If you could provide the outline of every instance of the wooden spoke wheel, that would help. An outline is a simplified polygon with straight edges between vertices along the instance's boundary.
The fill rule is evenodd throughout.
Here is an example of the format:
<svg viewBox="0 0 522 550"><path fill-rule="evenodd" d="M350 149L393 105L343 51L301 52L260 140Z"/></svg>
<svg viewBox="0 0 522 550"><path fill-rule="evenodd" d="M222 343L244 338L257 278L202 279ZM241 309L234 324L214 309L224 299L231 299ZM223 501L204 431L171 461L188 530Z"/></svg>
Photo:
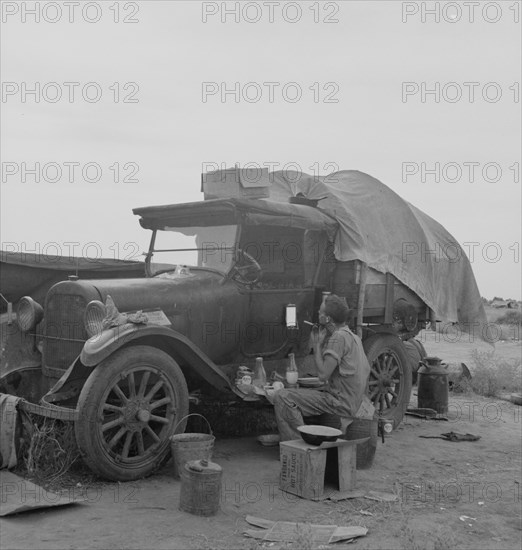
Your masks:
<svg viewBox="0 0 522 550"><path fill-rule="evenodd" d="M375 334L364 341L363 345L371 367L369 382L369 396L379 415L394 421L394 429L398 426L402 420L409 403L412 384L412 378L411 365L404 344L397 336L390 334Z"/></svg>
<svg viewBox="0 0 522 550"><path fill-rule="evenodd" d="M97 366L87 380L81 392L78 403L80 417L75 426L76 439L84 460L94 472L105 478L121 481L134 480L149 475L163 462L170 448L169 437L175 433L176 424L188 413L188 389L183 375L177 363L163 351L149 346L132 346L117 351ZM178 425L176 432L183 432L185 425Z"/></svg>

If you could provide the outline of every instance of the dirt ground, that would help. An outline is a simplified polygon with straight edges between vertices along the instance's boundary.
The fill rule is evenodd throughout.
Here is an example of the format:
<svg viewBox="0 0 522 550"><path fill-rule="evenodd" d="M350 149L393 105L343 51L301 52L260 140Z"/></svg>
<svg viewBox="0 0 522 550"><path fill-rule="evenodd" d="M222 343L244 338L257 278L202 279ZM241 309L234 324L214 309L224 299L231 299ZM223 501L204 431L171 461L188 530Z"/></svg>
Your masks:
<svg viewBox="0 0 522 550"><path fill-rule="evenodd" d="M368 527L368 534L351 545L338 543L332 548L389 549L520 549L522 534L522 515L520 494L522 409L503 399L489 399L468 395L450 394L449 422L424 420L410 416L378 447L372 469L357 471L357 488L397 494L396 502L378 502L363 497L337 502L326 500L318 502L304 500L278 490L279 448L260 446L254 438L217 440L213 459L224 469L220 510L215 517L203 518L179 511L180 482L171 476L172 467L169 463L156 475L138 482L117 484L95 483L70 489L68 495L88 498L83 504L22 514L0 519L1 549L35 548L158 549L313 548L305 532L297 533L294 543L260 543L243 535L248 526L244 517L252 515L268 519ZM448 361L465 361L473 372L469 354L471 348L492 349L485 344L461 341L451 343L428 332L423 340L429 354L436 354ZM480 441L455 443L437 439L421 439L418 435L438 435L449 431L481 435ZM521 342L498 342L496 353L506 358L520 357ZM411 404L417 406L416 390L414 386Z"/></svg>

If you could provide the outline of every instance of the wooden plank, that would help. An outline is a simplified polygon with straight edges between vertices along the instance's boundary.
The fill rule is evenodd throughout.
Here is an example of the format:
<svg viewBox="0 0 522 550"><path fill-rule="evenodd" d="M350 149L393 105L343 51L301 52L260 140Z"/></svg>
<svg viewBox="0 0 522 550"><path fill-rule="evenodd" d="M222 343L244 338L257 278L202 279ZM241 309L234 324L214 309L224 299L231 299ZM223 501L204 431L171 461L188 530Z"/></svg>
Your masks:
<svg viewBox="0 0 522 550"><path fill-rule="evenodd" d="M301 495L302 496L309 499L322 497L324 490L324 486L326 463L326 450L319 452L307 452L306 454L307 464L305 468L305 474L302 480Z"/></svg>
<svg viewBox="0 0 522 550"><path fill-rule="evenodd" d="M362 329L364 313L364 305L366 285L367 275L367 264L364 262L360 262L359 292L358 297L357 311L356 332L359 337L362 338Z"/></svg>
<svg viewBox="0 0 522 550"><path fill-rule="evenodd" d="M395 279L391 273L386 273L386 288L385 303L385 307L384 324L391 324L393 320L394 289Z"/></svg>
<svg viewBox="0 0 522 550"><path fill-rule="evenodd" d="M19 404L19 408L27 412L41 416L66 421L76 421L79 417L79 411L75 409L71 409L54 405L47 405L43 406L32 403L22 399Z"/></svg>
<svg viewBox="0 0 522 550"><path fill-rule="evenodd" d="M370 438L363 438L352 440L348 440L340 438L335 441L331 442L324 442L319 446L315 445L311 445L305 442L301 439L287 441L280 443L280 447L284 448L289 447L309 452L318 451L329 448L345 446L351 446L366 442Z"/></svg>
<svg viewBox="0 0 522 550"><path fill-rule="evenodd" d="M340 446L338 449L338 462L339 484L339 491L343 492L345 491L349 491L355 488L356 478L356 445L351 446Z"/></svg>

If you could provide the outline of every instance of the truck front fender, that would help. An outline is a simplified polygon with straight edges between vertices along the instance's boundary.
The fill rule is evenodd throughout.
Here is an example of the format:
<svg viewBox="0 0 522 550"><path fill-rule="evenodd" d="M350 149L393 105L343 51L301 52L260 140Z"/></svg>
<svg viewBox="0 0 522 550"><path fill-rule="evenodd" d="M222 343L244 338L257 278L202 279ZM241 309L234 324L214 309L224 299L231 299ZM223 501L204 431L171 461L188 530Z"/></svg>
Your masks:
<svg viewBox="0 0 522 550"><path fill-rule="evenodd" d="M162 343L166 346L167 350L175 359L181 358L199 375L217 390L229 392L234 391L228 379L207 355L190 341L186 336L166 326L154 325L139 325L131 323L105 330L86 341L80 355L81 364L90 367L94 367L114 352L130 342L138 343L138 341L149 338L161 338Z"/></svg>

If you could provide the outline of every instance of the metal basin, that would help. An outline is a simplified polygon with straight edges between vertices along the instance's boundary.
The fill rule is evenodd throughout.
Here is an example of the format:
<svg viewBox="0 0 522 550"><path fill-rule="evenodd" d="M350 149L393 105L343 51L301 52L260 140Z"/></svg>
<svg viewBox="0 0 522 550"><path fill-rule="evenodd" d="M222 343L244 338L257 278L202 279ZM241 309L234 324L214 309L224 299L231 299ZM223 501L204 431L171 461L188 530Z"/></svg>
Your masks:
<svg viewBox="0 0 522 550"><path fill-rule="evenodd" d="M304 441L312 445L319 445L324 442L332 442L337 440L342 434L341 430L327 426L317 425L304 425L297 428L301 435Z"/></svg>

